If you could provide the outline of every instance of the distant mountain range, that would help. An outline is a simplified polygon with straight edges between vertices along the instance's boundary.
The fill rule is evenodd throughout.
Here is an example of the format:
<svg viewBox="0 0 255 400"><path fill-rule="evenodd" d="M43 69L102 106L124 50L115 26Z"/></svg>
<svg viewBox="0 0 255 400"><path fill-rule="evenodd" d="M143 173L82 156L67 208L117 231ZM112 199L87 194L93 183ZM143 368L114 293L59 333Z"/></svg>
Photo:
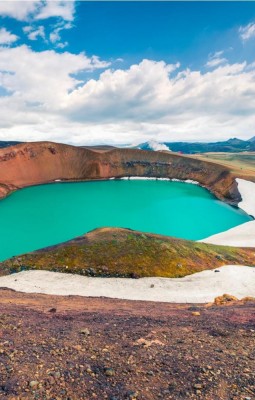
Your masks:
<svg viewBox="0 0 255 400"><path fill-rule="evenodd" d="M12 146L20 143L22 142L14 141L0 141L0 148L1 148Z"/></svg>
<svg viewBox="0 0 255 400"><path fill-rule="evenodd" d="M208 143L200 142L158 142L154 140L140 144L136 146L131 147L144 150L155 151L168 151L179 152L185 154L191 154L211 152L232 152L255 151L255 136L248 140L243 140L236 138L232 138L226 141ZM0 141L0 148L8 147L14 145L22 143L17 141ZM91 146L97 148L105 148L110 149L115 147L112 146ZM87 146L80 146L85 148L89 146ZM130 147L129 145L124 147Z"/></svg>
<svg viewBox="0 0 255 400"><path fill-rule="evenodd" d="M186 154L190 154L210 152L234 152L251 151L255 151L255 137L250 138L252 139L247 140L243 140L236 138L232 138L226 141L209 143L197 142L164 142L160 143L153 141L140 144L135 147L140 149L153 151L158 150L167 150L175 152L180 152Z"/></svg>

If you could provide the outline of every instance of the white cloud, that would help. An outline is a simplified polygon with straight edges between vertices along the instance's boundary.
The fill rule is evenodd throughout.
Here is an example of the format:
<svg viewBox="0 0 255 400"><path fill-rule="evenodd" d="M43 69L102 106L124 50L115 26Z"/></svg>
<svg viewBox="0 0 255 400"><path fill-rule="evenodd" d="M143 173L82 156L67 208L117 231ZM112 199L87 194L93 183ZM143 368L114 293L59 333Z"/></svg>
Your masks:
<svg viewBox="0 0 255 400"><path fill-rule="evenodd" d="M67 22L63 22L56 24L56 25L52 32L50 33L49 38L50 42L56 45L56 47L63 48L67 46L68 44L68 42L61 43L61 37L60 33L61 31L71 29L73 26L70 22L66 23Z"/></svg>
<svg viewBox="0 0 255 400"><path fill-rule="evenodd" d="M211 58L217 58L221 57L224 53L224 51L222 50L220 51L218 51L214 53L212 53L208 56Z"/></svg>
<svg viewBox="0 0 255 400"><path fill-rule="evenodd" d="M33 28L29 26L30 27L26 27L22 30L26 33L28 33L28 38L33 41L38 39L39 38L43 38L41 39L45 40L45 30L44 26L39 26L35 28ZM26 30L25 28L31 28Z"/></svg>
<svg viewBox="0 0 255 400"><path fill-rule="evenodd" d="M52 43L55 43L59 41L60 39L61 41L61 38L58 31L57 30L53 30L55 31L51 32L49 38Z"/></svg>
<svg viewBox="0 0 255 400"><path fill-rule="evenodd" d="M13 48L4 47L0 48L0 84L9 95L0 98L0 139L39 140L54 140L78 144L99 142L129 143L155 140L159 142L175 140L217 140L236 136L247 138L255 135L255 69L253 64L227 64L205 72L186 70L176 70L179 66L151 60L145 60L126 69L106 70L96 79L91 79L87 82L79 81L76 75L82 71L92 71L97 68L104 68L108 65L107 61L102 61L96 56L90 58L83 54L75 55L68 52L58 53L54 51L34 52L25 45Z"/></svg>
<svg viewBox="0 0 255 400"><path fill-rule="evenodd" d="M17 41L19 37L6 30L6 28L1 28L0 31L0 45L9 45Z"/></svg>
<svg viewBox="0 0 255 400"><path fill-rule="evenodd" d="M209 60L206 64L206 66L211 68L216 67L227 62L227 59L225 58L216 58Z"/></svg>
<svg viewBox="0 0 255 400"><path fill-rule="evenodd" d="M14 18L21 21L34 20L32 19L39 20L46 19L51 17L55 17L60 18L66 21L71 21L74 19L75 9L75 1L73 0L62 1L58 0L30 0L26 1L20 0L12 1L14 0L6 0L4 1L0 1L0 16Z"/></svg>
<svg viewBox="0 0 255 400"><path fill-rule="evenodd" d="M255 38L255 23L253 22L245 26L241 26L239 29L239 33L242 40L245 41L246 41L252 38Z"/></svg>
<svg viewBox="0 0 255 400"><path fill-rule="evenodd" d="M228 63L227 62L228 60L222 56L224 53L224 51L218 51L214 53L209 55L209 59L206 64L206 67L212 68L217 67L222 64Z"/></svg>
<svg viewBox="0 0 255 400"><path fill-rule="evenodd" d="M88 70L90 71L101 67L102 62L98 59L88 57L84 54L75 55L67 52L60 54L53 51L34 52L24 45L13 48L0 48L0 68L1 76L0 84L7 90L14 93L12 97L15 99L21 99L25 102L29 102L33 103L38 102L43 104L45 108L51 112L52 108L58 108L62 102L64 102L69 92L73 90L80 82L70 75L80 72Z"/></svg>
<svg viewBox="0 0 255 400"><path fill-rule="evenodd" d="M59 48L63 48L67 46L68 42L61 43L61 37L60 32L67 29L71 29L73 27L71 23L74 19L75 15L75 0L31 0L27 1L21 0L8 0L4 1L0 1L0 17L10 17L22 21L28 21L32 24L23 28L24 33L27 34L29 40L33 41L40 38L46 41L48 40ZM37 26L38 22L52 17L57 19L58 21L47 39L45 29L43 26Z"/></svg>
<svg viewBox="0 0 255 400"><path fill-rule="evenodd" d="M13 1L10 0L6 1L0 1L0 15L4 17L9 17L14 18L21 21L27 20L29 16L35 13L38 7L42 2L40 1L35 0L27 1Z"/></svg>
<svg viewBox="0 0 255 400"><path fill-rule="evenodd" d="M60 42L56 43L56 46L54 47L62 49L68 46L68 42L67 41L65 42Z"/></svg>
<svg viewBox="0 0 255 400"><path fill-rule="evenodd" d="M40 26L34 25L30 25L23 27L23 32L27 35L28 39L33 41L38 39L39 38L43 39L46 43L47 43L51 42L54 46L58 48L62 48L62 49L68 45L68 42L61 42L61 34L60 36L61 31L65 30L70 29L74 26L69 22L65 22L61 21L61 22L57 23L51 32L46 32L45 27L41 25Z"/></svg>
<svg viewBox="0 0 255 400"><path fill-rule="evenodd" d="M70 0L66 1L56 1L58 0L50 1L48 0L45 5L45 6L41 7L40 11L39 12L35 17L37 19L46 19L52 17L59 17L66 21L73 21L74 17L75 10L75 6L74 1Z"/></svg>

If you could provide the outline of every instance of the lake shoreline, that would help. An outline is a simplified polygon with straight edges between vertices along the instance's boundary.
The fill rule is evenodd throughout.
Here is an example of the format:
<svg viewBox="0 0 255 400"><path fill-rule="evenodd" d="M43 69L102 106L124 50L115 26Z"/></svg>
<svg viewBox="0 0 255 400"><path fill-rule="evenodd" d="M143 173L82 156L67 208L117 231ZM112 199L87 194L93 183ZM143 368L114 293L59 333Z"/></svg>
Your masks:
<svg viewBox="0 0 255 400"><path fill-rule="evenodd" d="M12 256L37 250L70 240L94 229L102 227L126 227L133 230L147 233L151 232L161 235L196 241L251 220L244 212L223 203L207 190L193 181L187 181L159 179L154 178L146 179L139 177L132 178L118 179L97 182L91 181L65 185L61 185L61 181L56 181L57 185L48 185L26 188L14 194L14 196L0 205L0 217L5 234L2 238L2 248L0 254L0 259L4 261ZM24 239L19 239L19 235L24 235ZM18 219L19 225L15 226ZM197 223L200 217L201 223ZM51 209L51 213L47 212ZM12 238L11 242L8 238Z"/></svg>
<svg viewBox="0 0 255 400"><path fill-rule="evenodd" d="M255 247L255 220L253 220L237 226L223 232L206 238L198 241L201 242L219 245L225 245L239 247ZM238 207L254 218L255 216L255 203L254 199L255 187L255 183L241 179L237 179L238 189L240 193L242 198L241 202L238 203Z"/></svg>
<svg viewBox="0 0 255 400"><path fill-rule="evenodd" d="M241 265L240 266L226 265L216 270L208 270L181 278L142 278L138 279L85 277L79 275L45 271L27 271L18 273L0 278L0 287L7 287L14 290L29 293L40 293L62 295L75 295L94 297L105 297L132 300L156 301L175 303L206 303L213 300L214 297L227 293L234 295L239 298L255 295L255 268ZM232 238L231 231L235 230L235 239L238 246L249 247L246 245L251 243L250 247L255 247L253 231L255 228L255 221L251 221L217 235L220 245L227 245L228 241L229 231ZM240 203L243 210L251 212L254 206L251 195L251 191L255 188L255 184L247 181L238 180L239 189L243 197ZM215 241L215 238L209 238L201 241L205 242ZM248 233L251 227L251 234Z"/></svg>

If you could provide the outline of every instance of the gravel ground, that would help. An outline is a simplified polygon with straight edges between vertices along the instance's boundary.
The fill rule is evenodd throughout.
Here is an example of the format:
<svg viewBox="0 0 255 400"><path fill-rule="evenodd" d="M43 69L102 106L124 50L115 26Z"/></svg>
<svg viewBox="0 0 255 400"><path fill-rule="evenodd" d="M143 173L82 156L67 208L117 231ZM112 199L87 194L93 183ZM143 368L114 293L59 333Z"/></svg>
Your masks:
<svg viewBox="0 0 255 400"><path fill-rule="evenodd" d="M71 400L81 399L116 400L132 399L149 400L161 399L242 400L255 399L255 305L251 302L235 302L225 306L184 305L99 298L89 298L74 296L51 296L40 294L27 294L1 289L0 294L0 398L18 400L28 399Z"/></svg>

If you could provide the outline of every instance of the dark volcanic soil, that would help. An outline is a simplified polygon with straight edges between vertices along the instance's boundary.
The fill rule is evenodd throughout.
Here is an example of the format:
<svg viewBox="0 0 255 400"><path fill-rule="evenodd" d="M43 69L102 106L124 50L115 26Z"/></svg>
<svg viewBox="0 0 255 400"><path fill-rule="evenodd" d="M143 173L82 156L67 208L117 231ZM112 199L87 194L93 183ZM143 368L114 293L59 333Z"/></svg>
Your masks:
<svg viewBox="0 0 255 400"><path fill-rule="evenodd" d="M51 400L102 399L116 400L133 399L149 400L162 399L245 400L255 398L255 305L251 303L209 307L145 302L134 302L108 299L52 296L17 293L9 290L0 290L0 380L0 399L47 399Z"/></svg>

